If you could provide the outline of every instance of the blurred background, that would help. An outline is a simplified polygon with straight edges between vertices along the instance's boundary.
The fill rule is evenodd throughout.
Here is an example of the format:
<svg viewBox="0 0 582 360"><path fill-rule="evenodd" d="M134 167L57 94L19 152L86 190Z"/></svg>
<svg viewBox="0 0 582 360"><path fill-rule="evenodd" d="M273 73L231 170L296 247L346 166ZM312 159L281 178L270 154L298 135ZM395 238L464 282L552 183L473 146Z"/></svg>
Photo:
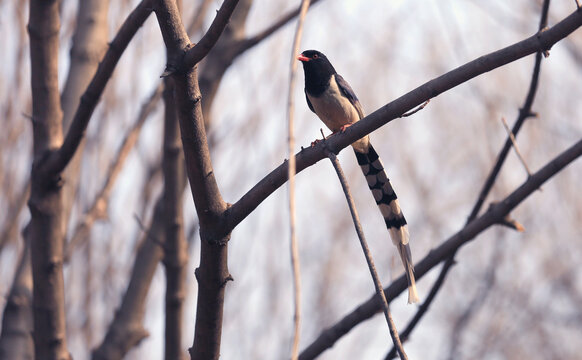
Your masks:
<svg viewBox="0 0 582 360"><path fill-rule="evenodd" d="M548 182L511 213L526 229L522 234L504 227L491 227L457 253L457 262L432 307L404 346L410 359L575 359L582 350L582 271L582 197L579 193L582 165L578 160ZM302 49L322 50L355 90L367 114L429 80L474 59L537 33L542 1L461 0L435 1L321 1L314 5L306 16ZM425 109L408 118L396 119L370 135L393 183L409 225L413 258L417 261L463 227L506 136L502 117L512 126L526 97L534 64L533 55L483 75L434 98ZM127 288L135 257L163 186L161 167L163 103L155 99L111 191L105 215L90 225L65 266L68 344L74 359L85 360L101 342ZM215 173L225 201L233 203L287 157L286 104L294 20L278 31L237 57L221 79L206 118ZM289 357L292 337L293 300L290 264L286 185L273 194L234 230L230 243L229 268L235 281L227 285L222 350L222 359L284 359ZM303 288L303 320L300 349L310 344L319 334L373 295L374 290L341 188L329 161L322 161L297 175L297 224ZM32 155L29 43L27 33L28 1L1 1L0 10L1 53L0 113L3 119L0 135L0 306L4 307L24 245L21 232L30 219L25 195ZM103 187L111 163L118 157L122 141L137 123L139 114L158 86L165 64L165 48L153 14L128 46L89 124L68 231L69 239ZM552 47L549 58L544 59L533 110L538 116L527 120L517 139L520 151L533 173L582 137L582 34L580 30ZM400 261L350 149L339 153L381 278L386 285L402 273ZM322 355L321 359L383 359L392 346L383 316L376 316L353 330ZM165 276L161 263L155 274L147 298L144 327L151 334L127 354L127 359L158 359L163 357ZM192 345L197 287L193 274L199 260L199 238L195 211L189 190L184 193L185 230L189 242L188 293L185 309L184 350ZM242 28L244 37L258 34L299 5L299 1L254 0ZM323 125L308 108L303 96L303 76L301 68L295 83L296 151L320 136ZM62 2L60 70L62 88L69 70L72 36L77 25L77 1ZM527 179L527 173L512 150L486 204L502 199ZM109 42L138 1L111 1L107 22ZM416 311L403 294L390 304L397 327L401 330ZM555 1L550 4L549 27L575 10L575 1ZM220 1L209 1L201 29L190 35L196 42L213 19ZM438 267L417 283L422 302L439 271ZM183 3L183 20L188 25L199 8L200 0Z"/></svg>

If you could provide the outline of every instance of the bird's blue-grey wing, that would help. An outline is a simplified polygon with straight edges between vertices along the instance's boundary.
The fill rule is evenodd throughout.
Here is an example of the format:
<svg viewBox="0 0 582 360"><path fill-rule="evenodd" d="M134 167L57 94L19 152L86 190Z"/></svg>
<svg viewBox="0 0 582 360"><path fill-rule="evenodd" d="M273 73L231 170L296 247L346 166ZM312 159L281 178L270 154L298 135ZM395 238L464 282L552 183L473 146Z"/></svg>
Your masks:
<svg viewBox="0 0 582 360"><path fill-rule="evenodd" d="M335 74L335 79L338 86L342 93L350 102L356 109L361 120L365 116L361 105L358 99L353 90L347 81L339 74Z"/></svg>

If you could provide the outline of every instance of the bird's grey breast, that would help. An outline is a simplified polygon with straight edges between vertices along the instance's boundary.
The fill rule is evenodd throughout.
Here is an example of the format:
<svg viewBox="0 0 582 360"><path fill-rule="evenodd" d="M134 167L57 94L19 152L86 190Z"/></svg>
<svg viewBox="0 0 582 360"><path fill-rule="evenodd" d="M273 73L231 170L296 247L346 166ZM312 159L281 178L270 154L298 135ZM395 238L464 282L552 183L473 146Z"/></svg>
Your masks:
<svg viewBox="0 0 582 360"><path fill-rule="evenodd" d="M307 95L317 115L331 131L339 131L341 127L348 124L352 124L359 120L359 115L356 109L351 103L349 99L344 96L338 86L334 76L331 77L329 86L321 95L317 96Z"/></svg>

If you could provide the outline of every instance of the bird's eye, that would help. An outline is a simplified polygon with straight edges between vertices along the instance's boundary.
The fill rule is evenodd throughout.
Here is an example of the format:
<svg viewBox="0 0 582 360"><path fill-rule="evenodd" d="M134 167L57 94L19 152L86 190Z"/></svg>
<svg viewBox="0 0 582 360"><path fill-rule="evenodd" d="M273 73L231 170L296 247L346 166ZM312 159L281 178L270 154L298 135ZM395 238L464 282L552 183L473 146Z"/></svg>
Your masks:
<svg viewBox="0 0 582 360"><path fill-rule="evenodd" d="M319 57L318 54L314 54L312 58L315 59L317 59Z"/></svg>

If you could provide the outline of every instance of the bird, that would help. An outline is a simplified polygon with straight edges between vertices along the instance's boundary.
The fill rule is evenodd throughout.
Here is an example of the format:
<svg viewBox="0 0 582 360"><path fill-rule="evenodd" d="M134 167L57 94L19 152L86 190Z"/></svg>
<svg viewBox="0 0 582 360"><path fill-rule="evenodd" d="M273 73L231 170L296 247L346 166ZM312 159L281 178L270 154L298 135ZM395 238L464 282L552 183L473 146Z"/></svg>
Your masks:
<svg viewBox="0 0 582 360"><path fill-rule="evenodd" d="M305 79L305 92L308 108L332 131L332 135L341 132L364 117L364 112L356 95L346 80L338 74L331 63L324 54L316 50L306 50L296 57L302 63ZM398 198L389 180L381 160L370 142L370 137L367 135L351 144L356 156L357 161L366 179L368 185L379 208L393 243L397 248L403 264L408 284L408 303L415 303L419 301L414 274L414 267L409 242L409 235L407 223L399 204Z"/></svg>

